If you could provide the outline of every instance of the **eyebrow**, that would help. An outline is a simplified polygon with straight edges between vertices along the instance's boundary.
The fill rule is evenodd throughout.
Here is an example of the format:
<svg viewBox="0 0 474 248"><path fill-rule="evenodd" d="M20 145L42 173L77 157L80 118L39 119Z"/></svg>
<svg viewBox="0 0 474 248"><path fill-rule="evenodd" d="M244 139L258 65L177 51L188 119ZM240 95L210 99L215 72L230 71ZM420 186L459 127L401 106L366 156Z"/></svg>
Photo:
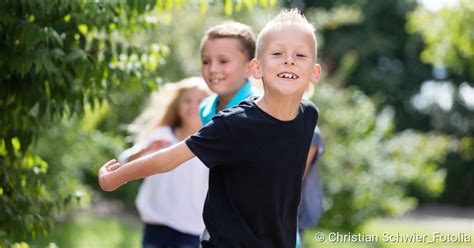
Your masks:
<svg viewBox="0 0 474 248"><path fill-rule="evenodd" d="M231 56L226 55L222 54L218 54L216 57L218 58L216 59L230 59ZM211 56L203 56L201 53L201 60L206 59L210 59Z"/></svg>
<svg viewBox="0 0 474 248"><path fill-rule="evenodd" d="M270 49L281 48L285 47L284 43L273 43L269 45L266 49L266 50ZM311 46L306 45L304 44L300 44L302 45L298 45L294 48L297 50L301 49L306 50L308 50L308 52L311 52L312 49Z"/></svg>
<svg viewBox="0 0 474 248"><path fill-rule="evenodd" d="M288 43L280 41L279 41L273 41L275 42L271 42L270 45L275 45L284 46ZM312 45L309 45L304 42L297 42L297 46L298 48L301 47L308 47Z"/></svg>

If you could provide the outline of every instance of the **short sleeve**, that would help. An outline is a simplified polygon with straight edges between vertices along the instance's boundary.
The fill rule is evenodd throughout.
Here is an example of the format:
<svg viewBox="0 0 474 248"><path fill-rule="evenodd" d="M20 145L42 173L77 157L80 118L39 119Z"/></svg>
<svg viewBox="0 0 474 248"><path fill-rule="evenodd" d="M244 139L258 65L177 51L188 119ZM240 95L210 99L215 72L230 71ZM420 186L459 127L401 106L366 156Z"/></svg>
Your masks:
<svg viewBox="0 0 474 248"><path fill-rule="evenodd" d="M234 161L235 155L235 143L231 133L222 116L217 115L205 126L193 135L187 138L185 142L189 149L209 168L230 164Z"/></svg>
<svg viewBox="0 0 474 248"><path fill-rule="evenodd" d="M321 135L319 127L316 127L314 132L312 140L311 145L314 145L318 146L318 155L323 153L324 151L324 141Z"/></svg>

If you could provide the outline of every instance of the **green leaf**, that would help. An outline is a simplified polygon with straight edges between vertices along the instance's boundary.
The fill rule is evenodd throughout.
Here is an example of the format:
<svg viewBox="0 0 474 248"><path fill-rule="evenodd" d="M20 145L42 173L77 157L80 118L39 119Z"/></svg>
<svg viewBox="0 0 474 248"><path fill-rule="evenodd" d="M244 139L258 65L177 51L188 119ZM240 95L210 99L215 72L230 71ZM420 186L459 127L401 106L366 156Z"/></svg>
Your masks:
<svg viewBox="0 0 474 248"><path fill-rule="evenodd" d="M42 57L41 60L43 64L44 67L48 73L48 74L52 74L56 73L56 68L52 61L51 60L49 56L44 56L46 57Z"/></svg>
<svg viewBox="0 0 474 248"><path fill-rule="evenodd" d="M41 60L41 57L36 57L34 60L35 69L34 70L35 74L39 74L39 73L42 69L43 68L43 64Z"/></svg>
<svg viewBox="0 0 474 248"><path fill-rule="evenodd" d="M56 48L52 50L51 53L53 57L57 59L62 59L60 58L64 57L65 54L63 50L58 48Z"/></svg>
<svg viewBox="0 0 474 248"><path fill-rule="evenodd" d="M65 59L65 63L69 63L68 64L80 59L83 60L86 58L86 55L84 51L80 49L73 49L72 52L67 55L66 55Z"/></svg>
<svg viewBox="0 0 474 248"><path fill-rule="evenodd" d="M88 26L85 24L79 24L78 27L79 32L85 35L86 33L87 35L88 30Z"/></svg>
<svg viewBox="0 0 474 248"><path fill-rule="evenodd" d="M63 41L59 34L58 34L55 29L49 28L47 32L48 36L48 37L53 44L58 45L62 48L63 46Z"/></svg>
<svg viewBox="0 0 474 248"><path fill-rule="evenodd" d="M63 20L67 23L69 23L71 19L71 15L69 14L65 16L64 16Z"/></svg>
<svg viewBox="0 0 474 248"><path fill-rule="evenodd" d="M32 66L33 66L34 62L34 60L32 59L24 61L23 62L23 63L21 67L21 73L20 73L23 78L27 72L28 73L30 71Z"/></svg>
<svg viewBox="0 0 474 248"><path fill-rule="evenodd" d="M34 24L27 24L24 30L26 31L24 39L25 45L26 50L30 50L38 44L41 40L45 39L45 35L43 31L37 26Z"/></svg>
<svg viewBox="0 0 474 248"><path fill-rule="evenodd" d="M28 18L28 22L32 23L33 22L35 21L35 16L34 15L30 15Z"/></svg>

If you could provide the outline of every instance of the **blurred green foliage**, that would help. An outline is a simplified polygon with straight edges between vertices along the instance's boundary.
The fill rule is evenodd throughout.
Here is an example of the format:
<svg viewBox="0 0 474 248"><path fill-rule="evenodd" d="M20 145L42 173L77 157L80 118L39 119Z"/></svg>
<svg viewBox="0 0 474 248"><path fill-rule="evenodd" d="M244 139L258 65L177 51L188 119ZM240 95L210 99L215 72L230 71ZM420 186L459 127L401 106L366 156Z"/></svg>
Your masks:
<svg viewBox="0 0 474 248"><path fill-rule="evenodd" d="M421 55L423 61L438 67L447 67L457 74L461 74L466 73L471 79L474 78L474 30L474 2L470 1L459 1L458 5L454 8L445 8L441 9L435 13L426 9L420 8L409 14L408 30L413 33L420 32L426 45Z"/></svg>
<svg viewBox="0 0 474 248"><path fill-rule="evenodd" d="M379 107L392 106L394 111L394 128L398 131L413 129L424 132L431 131L455 136L461 141L442 166L447 169L446 189L441 196L434 198L413 188L411 194L424 201L439 202L474 206L474 191L466 190L474 187L474 169L472 156L468 156L474 149L474 106L467 103L466 99L474 87L472 45L474 41L473 5L472 1L459 1L459 4L433 11L426 10L415 1L408 0L392 1L362 0L307 0L303 1L307 18L316 24L320 46L319 56L324 72L334 81L348 86L354 85L377 102ZM427 80L435 85L444 85L453 92L442 92L452 100L452 106L448 109L441 108L434 98L426 107L420 108L414 104L414 98L421 94ZM440 88L431 90L438 93L445 90ZM463 89L466 93L464 97L460 96ZM338 73L343 68L347 73Z"/></svg>
<svg viewBox="0 0 474 248"><path fill-rule="evenodd" d="M474 159L472 155L474 150L474 106L472 102L473 98L474 78L474 1L459 1L455 5L434 11L418 8L408 16L407 30L411 33L422 35L425 46L420 56L423 61L430 64L434 67L434 72L439 71L434 76L437 81L454 89L452 93L453 97L452 107L447 111L433 104L422 109L421 111L430 115L432 128L452 134L457 136L460 140L457 151L449 154L446 166L448 173L446 180L446 188L440 200L446 203L453 203L463 205L474 205L474 191L470 190L474 187Z"/></svg>
<svg viewBox="0 0 474 248"><path fill-rule="evenodd" d="M445 170L439 168L450 148L452 142L450 138L441 135L427 134L410 130L397 133L394 128L394 111L389 106L378 111L375 103L362 92L354 88L341 88L329 80L317 87L314 100L320 110L320 127L325 139L326 151L320 162L321 173L325 192L325 212L320 223L322 227L334 230L354 231L368 220L376 216L398 216L415 207L417 203L416 198L410 197L408 189L412 187L434 197L443 191Z"/></svg>
<svg viewBox="0 0 474 248"><path fill-rule="evenodd" d="M354 61L353 66L344 78L338 78L340 83L357 86L363 92L373 98L383 106L390 105L395 108L395 129L400 130L414 128L425 131L430 130L426 117L416 111L410 104L411 97L418 92L423 81L431 78L431 68L420 60L419 55L423 47L423 42L420 37L406 32L407 15L417 7L416 1L407 0L393 1L361 0L337 0L333 1L316 0L307 2L305 13L311 21L316 23L322 46L319 55L320 61L324 64L325 72L330 77L337 76L338 69L349 59ZM329 16L332 12L345 18L319 18Z"/></svg>
<svg viewBox="0 0 474 248"><path fill-rule="evenodd" d="M82 116L87 106L95 107L110 96L110 92L117 90L130 91L156 86L154 70L164 54L159 45L151 43L145 46L138 46L126 36L143 28L131 22L124 12L128 7L125 2L111 1L106 3L50 1L3 1L0 5L0 39L2 44L0 64L2 87L1 91L0 140L3 152L1 156L2 166L1 182L2 196L2 223L0 232L14 238L34 237L50 228L53 222L52 218L63 209L72 198L81 197L78 182L66 169L48 170L47 163L39 159L26 159L38 157L31 152L31 145L38 135L63 117ZM141 58L143 63L138 63L132 59Z"/></svg>
<svg viewBox="0 0 474 248"><path fill-rule="evenodd" d="M410 33L420 35L423 39L425 46L421 52L420 57L424 62L432 65L434 69L433 76L435 81L449 86L454 89L452 93L453 101L451 109L447 110L435 105L428 106L421 109L421 112L430 115L433 129L452 133L461 138L467 136L473 137L474 131L474 122L472 122L474 115L474 106L466 97L470 94L472 99L472 93L467 93L462 96L461 91L465 88L473 88L474 76L474 30L474 2L470 1L460 1L458 4L451 7L446 7L436 11L419 8L409 14L408 18L407 29Z"/></svg>

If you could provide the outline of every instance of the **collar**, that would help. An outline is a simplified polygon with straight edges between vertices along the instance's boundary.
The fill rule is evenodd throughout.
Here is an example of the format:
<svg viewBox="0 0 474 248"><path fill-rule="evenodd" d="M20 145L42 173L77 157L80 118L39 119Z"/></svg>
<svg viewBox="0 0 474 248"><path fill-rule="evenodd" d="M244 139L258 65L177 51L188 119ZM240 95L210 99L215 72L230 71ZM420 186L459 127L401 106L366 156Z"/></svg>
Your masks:
<svg viewBox="0 0 474 248"><path fill-rule="evenodd" d="M205 99L204 99L200 106L200 114L203 125L207 124L211 120L213 116L217 114L218 96L219 95L215 94ZM250 80L248 80L236 93L229 103L226 105L225 109L227 109L237 105L242 101L247 98L253 95L254 93Z"/></svg>

